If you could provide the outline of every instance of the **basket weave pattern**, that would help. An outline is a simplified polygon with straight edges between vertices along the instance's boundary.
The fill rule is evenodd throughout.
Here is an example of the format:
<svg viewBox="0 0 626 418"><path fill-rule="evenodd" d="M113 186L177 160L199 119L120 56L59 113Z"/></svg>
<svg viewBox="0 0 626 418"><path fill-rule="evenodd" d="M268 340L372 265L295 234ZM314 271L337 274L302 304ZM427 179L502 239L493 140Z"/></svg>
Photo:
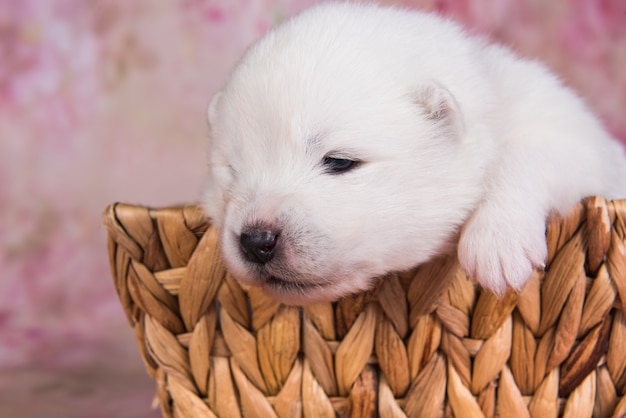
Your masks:
<svg viewBox="0 0 626 418"><path fill-rule="evenodd" d="M409 272L387 275L375 290L328 303L299 308L282 305L264 295L258 288L242 286L225 271L219 255L217 233L196 205L159 209L113 204L105 212L111 267L118 295L135 334L147 371L157 381L157 396L163 416L168 417L441 417L626 417L626 202L591 198L580 204L567 219L551 218L546 235L549 251L545 272L536 272L520 295L510 292L501 299L467 281L454 258L440 259Z"/></svg>

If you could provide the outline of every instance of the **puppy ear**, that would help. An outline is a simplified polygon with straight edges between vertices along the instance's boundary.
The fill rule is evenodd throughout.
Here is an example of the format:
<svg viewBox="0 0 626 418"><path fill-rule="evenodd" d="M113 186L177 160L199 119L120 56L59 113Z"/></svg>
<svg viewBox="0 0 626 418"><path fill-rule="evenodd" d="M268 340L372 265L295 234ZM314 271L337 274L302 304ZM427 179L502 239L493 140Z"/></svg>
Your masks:
<svg viewBox="0 0 626 418"><path fill-rule="evenodd" d="M224 158L220 151L212 148L209 153L209 158L206 176L202 194L202 205L206 214L209 216L217 227L221 227L224 215L225 195L225 190L229 185L231 181L227 165L223 162Z"/></svg>
<svg viewBox="0 0 626 418"><path fill-rule="evenodd" d="M219 101L222 94L221 92L217 92L213 97L210 102L207 113L207 118L210 126L214 124L217 117L217 106Z"/></svg>
<svg viewBox="0 0 626 418"><path fill-rule="evenodd" d="M224 195L220 186L219 165L220 158L219 151L213 148L209 145L209 163L206 181L203 188L202 199L202 204L204 211L218 227L221 225L222 219L223 205ZM221 92L217 92L212 98L207 111L207 119L209 123L209 144L213 143L213 139L212 127L217 119L217 104L220 100Z"/></svg>
<svg viewBox="0 0 626 418"><path fill-rule="evenodd" d="M222 225L223 221L224 201L224 193L217 184L218 180L211 170L206 180L201 198L202 206L207 215L218 228Z"/></svg>
<svg viewBox="0 0 626 418"><path fill-rule="evenodd" d="M440 126L449 129L460 138L464 131L464 122L460 107L452 93L442 85L433 81L419 87L415 93L414 98L416 103L422 107L425 117Z"/></svg>

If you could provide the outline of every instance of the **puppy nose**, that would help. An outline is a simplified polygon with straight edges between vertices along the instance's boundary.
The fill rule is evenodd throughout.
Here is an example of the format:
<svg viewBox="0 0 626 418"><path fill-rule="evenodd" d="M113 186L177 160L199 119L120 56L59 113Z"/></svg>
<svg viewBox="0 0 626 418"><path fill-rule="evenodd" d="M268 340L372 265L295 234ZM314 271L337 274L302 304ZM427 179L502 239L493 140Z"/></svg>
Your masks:
<svg viewBox="0 0 626 418"><path fill-rule="evenodd" d="M270 261L273 257L278 238L278 234L270 230L251 229L242 232L240 236L240 244L244 255L249 261L260 264L264 264Z"/></svg>

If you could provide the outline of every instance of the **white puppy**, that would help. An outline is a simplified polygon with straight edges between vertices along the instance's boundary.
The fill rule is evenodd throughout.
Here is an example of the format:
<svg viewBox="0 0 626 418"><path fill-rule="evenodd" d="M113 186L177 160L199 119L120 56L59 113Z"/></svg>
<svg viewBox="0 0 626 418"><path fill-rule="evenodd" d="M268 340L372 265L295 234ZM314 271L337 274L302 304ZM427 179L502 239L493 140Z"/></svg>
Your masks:
<svg viewBox="0 0 626 418"><path fill-rule="evenodd" d="M535 267L542 266L546 257L545 220L550 211L565 212L586 195L600 195L612 198L626 197L626 159L620 145L612 139L579 97L563 85L542 64L517 57L508 50L469 36L455 23L427 13L367 5L336 3L314 7L271 31L247 52L223 89L212 100L208 113L210 128L210 171L205 198L205 208L221 231L223 255L232 274L246 284L261 285L270 294L287 303L307 303L332 299L369 288L374 278L388 272L409 269L443 253L457 251L461 266L482 285L500 294L509 286L520 290Z"/></svg>

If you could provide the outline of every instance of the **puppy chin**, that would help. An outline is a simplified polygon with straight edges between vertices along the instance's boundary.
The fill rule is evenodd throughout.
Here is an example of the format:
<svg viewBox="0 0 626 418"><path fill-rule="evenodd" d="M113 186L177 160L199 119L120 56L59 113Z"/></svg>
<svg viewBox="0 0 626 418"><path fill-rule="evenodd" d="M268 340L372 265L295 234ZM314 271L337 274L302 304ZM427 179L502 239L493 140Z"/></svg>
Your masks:
<svg viewBox="0 0 626 418"><path fill-rule="evenodd" d="M293 275L289 275L289 279L284 279L277 276L255 273L239 268L228 268L234 278L244 284L261 288L265 294L277 301L289 305L306 305L323 302L331 302L354 291L354 286L350 286L347 290L344 282L343 287L341 283L326 279L310 279L306 280L299 278L297 274Z"/></svg>
<svg viewBox="0 0 626 418"><path fill-rule="evenodd" d="M352 274L331 274L315 277L302 273L281 271L280 275L273 275L269 272L253 271L244 265L225 258L227 268L231 275L241 283L245 285L260 287L266 295L281 303L289 305L307 305L325 302L332 302L354 293L367 290L372 287L374 279L367 277L359 277Z"/></svg>
<svg viewBox="0 0 626 418"><path fill-rule="evenodd" d="M298 305L300 306L326 302L332 302L356 292L369 289L370 285L366 285L360 286L352 282L347 283L341 280L334 282L326 282L322 284L310 284L293 281L285 281L274 278L270 278L263 283L262 288L264 293L276 300L287 305Z"/></svg>

